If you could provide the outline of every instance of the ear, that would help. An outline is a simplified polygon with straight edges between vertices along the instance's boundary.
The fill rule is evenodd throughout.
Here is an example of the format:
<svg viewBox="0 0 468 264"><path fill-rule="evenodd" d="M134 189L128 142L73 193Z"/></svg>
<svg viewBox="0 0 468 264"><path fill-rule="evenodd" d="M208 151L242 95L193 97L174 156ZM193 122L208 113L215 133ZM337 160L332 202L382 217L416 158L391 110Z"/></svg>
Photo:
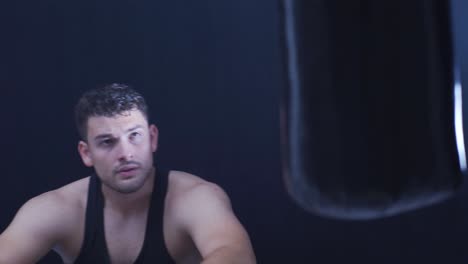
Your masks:
<svg viewBox="0 0 468 264"><path fill-rule="evenodd" d="M157 150L158 144L158 139L159 133L158 128L154 125L152 124L149 126L150 142L152 152L154 152Z"/></svg>
<svg viewBox="0 0 468 264"><path fill-rule="evenodd" d="M93 162L91 157L91 153L90 153L88 144L87 143L83 141L79 141L78 146L78 151L84 164L88 167L92 167L93 166Z"/></svg>

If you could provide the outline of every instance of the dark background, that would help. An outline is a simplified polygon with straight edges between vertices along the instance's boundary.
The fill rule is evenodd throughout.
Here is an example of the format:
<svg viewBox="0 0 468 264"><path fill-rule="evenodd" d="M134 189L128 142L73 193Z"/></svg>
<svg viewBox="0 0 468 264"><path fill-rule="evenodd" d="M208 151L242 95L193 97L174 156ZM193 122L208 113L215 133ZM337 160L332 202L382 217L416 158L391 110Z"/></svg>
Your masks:
<svg viewBox="0 0 468 264"><path fill-rule="evenodd" d="M156 160L175 169L188 171L220 184L230 195L236 213L250 234L259 263L341 263L355 261L361 263L468 263L468 219L467 190L465 186L452 199L434 206L390 218L360 222L331 220L308 214L296 206L286 194L281 177L279 134L279 101L285 78L279 40L280 21L278 3L270 0L204 1L164 1L92 0L72 1L43 0L3 3L0 9L1 37L0 69L2 126L0 130L2 171L0 199L0 231L6 227L20 206L29 198L87 175L90 171L83 166L76 150L78 137L73 124L73 106L83 91L103 83L124 82L132 84L145 95L154 121L160 129L160 146ZM464 84L468 82L467 35L463 25L468 8L467 1L457 0L453 4L457 54L462 66ZM58 263L58 257L52 253L41 263Z"/></svg>

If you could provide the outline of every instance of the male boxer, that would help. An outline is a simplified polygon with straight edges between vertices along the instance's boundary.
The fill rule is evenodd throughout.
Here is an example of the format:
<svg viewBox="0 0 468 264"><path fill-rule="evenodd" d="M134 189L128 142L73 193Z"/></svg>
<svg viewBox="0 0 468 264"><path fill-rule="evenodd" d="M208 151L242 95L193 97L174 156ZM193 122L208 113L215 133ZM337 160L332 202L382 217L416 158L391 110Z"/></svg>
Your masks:
<svg viewBox="0 0 468 264"><path fill-rule="evenodd" d="M162 164L153 164L153 153L157 150L158 130L156 126L148 123L148 112L144 98L136 91L123 84L114 84L86 92L79 101L75 110L77 126L82 139L78 144L78 151L85 165L94 168L95 174L33 198L22 206L7 229L0 236L0 264L11 264L34 263L52 249L60 255L64 263L208 263L225 264L232 263L247 264L256 262L248 234L234 214L227 195L220 187L188 173L166 170Z"/></svg>

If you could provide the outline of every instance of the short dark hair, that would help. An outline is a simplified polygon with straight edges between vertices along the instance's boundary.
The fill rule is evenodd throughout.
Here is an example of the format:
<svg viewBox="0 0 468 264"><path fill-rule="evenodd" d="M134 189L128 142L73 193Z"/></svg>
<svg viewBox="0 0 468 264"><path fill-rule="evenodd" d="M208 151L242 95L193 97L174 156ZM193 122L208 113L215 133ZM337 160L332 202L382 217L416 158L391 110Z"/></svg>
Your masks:
<svg viewBox="0 0 468 264"><path fill-rule="evenodd" d="M142 95L128 85L115 83L87 91L81 97L75 107L75 120L79 135L85 142L87 138L87 122L90 117L99 116L112 117L131 110L140 110L148 121L149 118L148 113L148 108Z"/></svg>

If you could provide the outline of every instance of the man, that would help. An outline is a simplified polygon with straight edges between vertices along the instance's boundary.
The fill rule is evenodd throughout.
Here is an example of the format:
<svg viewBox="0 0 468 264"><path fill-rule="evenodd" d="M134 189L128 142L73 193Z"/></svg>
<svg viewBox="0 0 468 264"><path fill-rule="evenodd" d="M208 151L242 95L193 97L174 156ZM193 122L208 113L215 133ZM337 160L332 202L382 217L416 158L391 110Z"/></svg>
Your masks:
<svg viewBox="0 0 468 264"><path fill-rule="evenodd" d="M228 196L220 187L191 174L179 171L167 171L157 163L154 167L152 157L157 148L158 130L155 125L149 125L147 107L142 95L125 85L114 84L85 93L75 108L77 126L82 139L77 146L84 165L94 168L95 174L33 198L23 205L9 226L0 236L0 264L35 263L53 248L65 263L221 263L256 263L255 258L248 234L233 213Z"/></svg>

